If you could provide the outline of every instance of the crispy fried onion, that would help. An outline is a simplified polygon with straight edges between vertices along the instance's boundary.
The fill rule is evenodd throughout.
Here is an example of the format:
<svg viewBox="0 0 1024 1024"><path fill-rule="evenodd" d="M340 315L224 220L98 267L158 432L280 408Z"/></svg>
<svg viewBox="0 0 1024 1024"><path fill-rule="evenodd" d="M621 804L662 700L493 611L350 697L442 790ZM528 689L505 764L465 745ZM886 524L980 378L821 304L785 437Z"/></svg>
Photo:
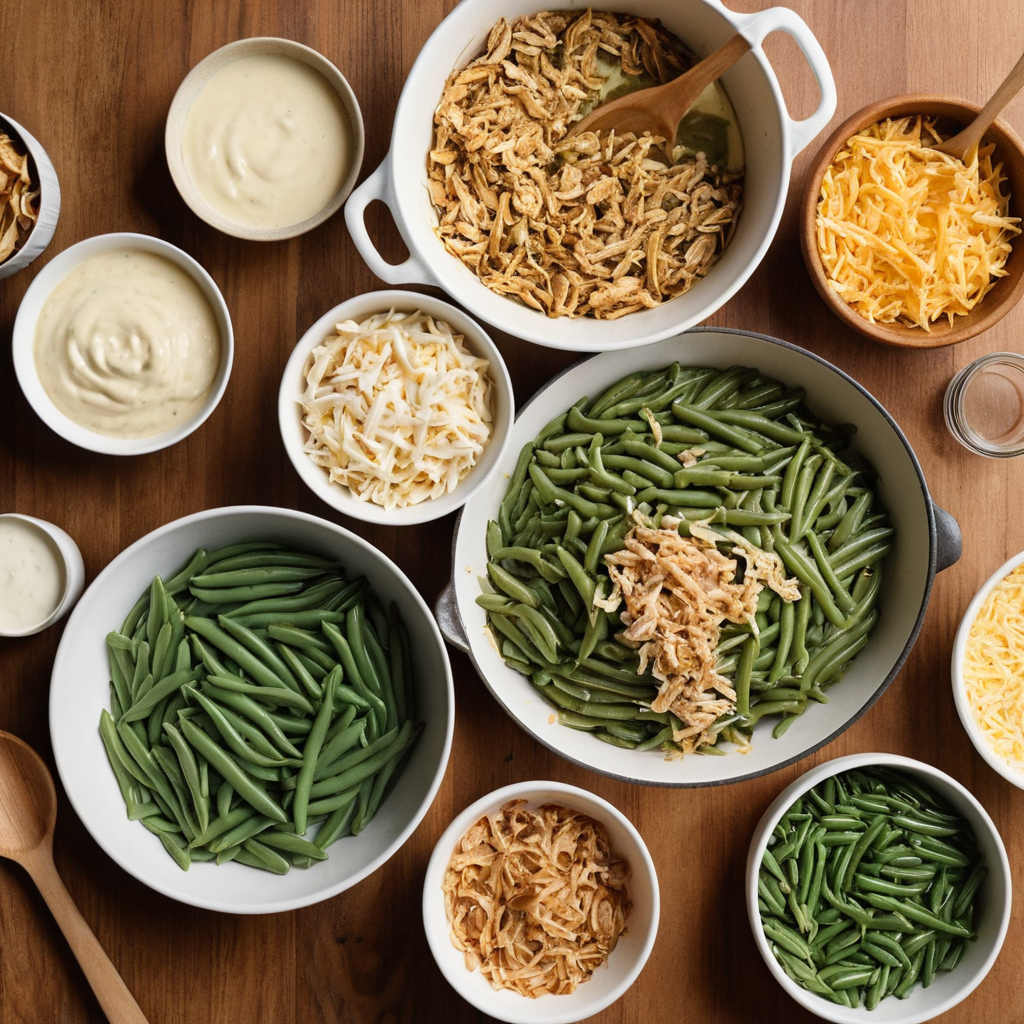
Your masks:
<svg viewBox="0 0 1024 1024"><path fill-rule="evenodd" d="M6 133L0 132L0 262L6 259L23 244L35 223L38 215L39 188L31 180L28 167L29 161L27 154L19 153L12 140Z"/></svg>
<svg viewBox="0 0 1024 1024"><path fill-rule="evenodd" d="M717 741L714 722L735 710L736 694L731 682L715 670L715 654L722 622L750 623L756 633L757 597L765 584L790 603L800 598L798 581L787 578L779 556L762 550L731 530L726 537L733 545L731 557L717 548L723 536L699 524L691 524L689 537L679 534L677 520L666 517L658 529L637 525L625 536L624 549L605 557L614 589L610 598L594 603L611 612L624 605L620 617L626 628L616 638L639 652L641 674L649 668L661 687L651 706L655 712L670 711L682 723L672 734L685 753ZM742 578L737 581L738 557L744 561Z"/></svg>
<svg viewBox="0 0 1024 1024"><path fill-rule="evenodd" d="M494 989L508 988L530 997L570 993L607 959L624 928L631 906L628 893L629 865L614 855L604 826L590 817L561 805L543 805L537 812L526 808L524 799L508 801L497 814L482 817L461 839L449 864L443 884L444 898L454 946L463 951L467 970L480 969Z"/></svg>
<svg viewBox="0 0 1024 1024"><path fill-rule="evenodd" d="M685 70L679 41L657 25L631 16L588 10L577 17L565 12L544 12L509 23L503 19L492 28L483 54L449 77L435 115L434 147L428 157L429 189L440 218L437 233L449 251L475 272L486 287L554 317L584 315L610 320L680 295L705 275L727 245L740 209L741 178L709 167L703 153L686 157L678 147L667 157L660 136L585 132L568 140L565 135L596 97L607 79L597 61L619 62L627 76L645 74L662 83Z"/></svg>

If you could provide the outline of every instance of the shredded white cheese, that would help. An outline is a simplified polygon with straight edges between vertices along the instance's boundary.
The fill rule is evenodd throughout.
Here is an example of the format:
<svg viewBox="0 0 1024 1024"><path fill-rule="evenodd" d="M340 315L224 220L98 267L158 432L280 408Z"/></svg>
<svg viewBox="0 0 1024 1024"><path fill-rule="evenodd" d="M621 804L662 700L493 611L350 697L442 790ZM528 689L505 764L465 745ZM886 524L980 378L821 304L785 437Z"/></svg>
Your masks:
<svg viewBox="0 0 1024 1024"><path fill-rule="evenodd" d="M1019 218L1008 216L1009 195L1003 195L1001 165L993 164L991 144L969 152L966 163L928 147L939 138L931 123L917 116L877 123L850 138L833 160L823 177L816 220L817 243L829 286L868 322L898 322L928 330L933 321L969 313L1006 271L1004 265L1011 251L1010 238L1019 232Z"/></svg>
<svg viewBox="0 0 1024 1024"><path fill-rule="evenodd" d="M963 662L963 676L966 694L976 722L996 754L1012 768L1024 772L1024 566L1020 566L999 582L981 607L970 629Z"/></svg>
<svg viewBox="0 0 1024 1024"><path fill-rule="evenodd" d="M491 388L488 361L471 354L449 325L419 311L408 313L391 310L358 323L348 320L336 325L335 333L314 349L306 372L307 388L299 400L309 437L304 449L311 459L329 472L330 480L350 489L355 496L390 509L412 505L450 492L478 461L491 436Z"/></svg>

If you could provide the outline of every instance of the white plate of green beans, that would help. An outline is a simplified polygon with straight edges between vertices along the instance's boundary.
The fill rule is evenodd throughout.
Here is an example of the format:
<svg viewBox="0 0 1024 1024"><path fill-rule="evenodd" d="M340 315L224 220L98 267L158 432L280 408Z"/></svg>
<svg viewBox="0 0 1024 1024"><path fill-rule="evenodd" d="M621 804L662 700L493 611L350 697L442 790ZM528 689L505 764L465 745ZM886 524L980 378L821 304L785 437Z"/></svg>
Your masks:
<svg viewBox="0 0 1024 1024"><path fill-rule="evenodd" d="M659 785L708 785L752 777L794 762L835 736L863 714L895 676L919 631L935 571L957 559L960 547L957 525L932 503L919 465L896 423L862 387L829 363L782 341L743 332L700 329L630 353L606 353L578 363L541 390L521 412L499 474L464 507L454 542L452 583L436 608L448 639L468 651L481 677L504 709L545 745L578 764L615 777ZM572 604L575 589L585 606L588 580L610 543L629 526L630 509L645 508L753 534L780 553L817 607L812 625L790 612L767 608L758 622L764 649L748 651L745 685L736 687L743 732L700 753L681 756L669 740L676 726L668 716L646 710L655 689L616 647L614 615L593 631L594 616ZM725 625L721 655L729 672L742 674L750 627ZM771 647L793 633L789 650L808 656L796 669ZM706 451L691 468L678 460L686 449ZM858 521L861 536L842 536L844 525L866 509ZM662 444L655 445L648 415L659 422ZM575 463L555 460L569 452ZM605 454L595 468L595 448Z"/></svg>
<svg viewBox="0 0 1024 1024"><path fill-rule="evenodd" d="M95 578L69 619L56 655L50 697L51 734L57 768L73 806L96 841L130 874L166 895L192 905L232 913L265 913L294 909L335 895L369 875L400 848L430 807L448 762L454 721L454 699L448 655L428 609L402 572L374 547L338 526L293 510L246 506L207 510L165 525L124 550Z"/></svg>

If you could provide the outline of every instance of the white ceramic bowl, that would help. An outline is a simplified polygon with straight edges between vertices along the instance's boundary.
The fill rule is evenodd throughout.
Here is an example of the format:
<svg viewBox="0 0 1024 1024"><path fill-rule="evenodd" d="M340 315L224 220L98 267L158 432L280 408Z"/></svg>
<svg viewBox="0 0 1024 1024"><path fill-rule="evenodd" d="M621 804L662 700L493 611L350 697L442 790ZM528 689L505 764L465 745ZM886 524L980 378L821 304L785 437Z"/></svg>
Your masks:
<svg viewBox="0 0 1024 1024"><path fill-rule="evenodd" d="M298 236L313 229L336 213L352 191L358 178L363 156L365 135L360 106L351 86L336 66L316 50L292 40L274 37L255 37L234 41L214 51L192 68L179 87L169 108L165 130L165 153L172 179L184 201L198 217L215 228L229 235L251 241L276 241ZM303 62L320 73L337 93L348 115L352 129L350 167L338 190L329 202L316 213L299 222L274 228L251 228L233 221L209 206L197 191L185 167L182 148L182 137L188 110L199 92L217 72L239 59L256 55L281 55Z"/></svg>
<svg viewBox="0 0 1024 1024"><path fill-rule="evenodd" d="M10 276L27 266L43 252L51 241L58 221L61 201L59 182L51 160L37 139L18 123L6 115L0 114L0 130L20 140L30 157L30 171L38 182L40 189L38 218L24 244L0 264L0 279Z"/></svg>
<svg viewBox="0 0 1024 1024"><path fill-rule="evenodd" d="M410 525L434 520L458 509L491 478L505 454L515 413L513 388L505 363L496 345L475 320L451 304L424 294L398 290L386 290L358 295L331 309L315 322L297 343L285 367L279 392L278 417L284 448L297 473L315 495L335 510L364 521L392 525ZM333 333L336 324L348 318L360 322L370 316L391 310L410 312L420 310L442 321L464 336L467 348L476 355L488 359L493 399L492 435L478 462L453 490L439 497L408 506L387 510L372 502L359 499L346 487L330 480L326 470L312 462L302 449L309 435L302 424L302 411L298 401L306 386L305 374L313 349Z"/></svg>
<svg viewBox="0 0 1024 1024"><path fill-rule="evenodd" d="M15 372L23 392L40 419L62 438L84 449L112 455L138 455L169 447L198 429L217 407L227 385L233 360L234 339L229 310L221 292L211 276L192 256L162 239L139 233L121 232L90 237L70 246L48 262L29 287L19 307L13 330L13 355ZM36 327L42 307L53 290L71 270L92 257L116 250L136 250L161 256L180 267L193 278L211 307L220 333L220 362L206 400L197 414L170 430L140 438L121 438L98 433L75 422L58 409L45 390L38 375L34 353Z"/></svg>
<svg viewBox="0 0 1024 1024"><path fill-rule="evenodd" d="M566 784L547 781L529 781L509 785L480 798L455 817L436 845L426 869L423 897L423 918L429 948L447 982L468 1002L485 1015L510 1024L568 1024L599 1013L622 996L640 974L653 947L660 917L660 895L655 867L642 837L626 816L612 804L593 793ZM570 994L529 999L509 990L496 991L479 971L467 971L462 953L452 944L441 885L454 848L465 832L484 815L498 811L508 800L525 799L528 807L535 809L546 803L556 803L584 813L605 825L614 852L628 861L631 869L630 894L633 905L625 930L607 961Z"/></svg>
<svg viewBox="0 0 1024 1024"><path fill-rule="evenodd" d="M699 328L673 339L632 352L605 353L576 364L541 390L520 410L509 447L496 475L462 510L454 538L452 582L439 599L436 611L448 640L469 654L482 679L505 710L539 742L582 767L629 781L668 786L696 786L738 781L773 771L810 754L855 722L879 698L903 664L921 628L935 572L958 560L961 538L955 521L931 501L921 468L906 438L882 406L854 380L820 358L780 340L745 332ZM880 616L866 647L859 653L841 683L828 690L829 703L808 708L781 737L773 739L771 722L759 723L749 752L667 759L658 751L639 752L612 746L586 732L565 727L530 682L503 661L486 627L486 613L476 602L486 570L486 523L496 517L520 449L581 396L595 397L630 372L664 367L677 360L685 366L754 366L787 385L805 387L808 407L828 422L856 424L856 446L879 473L878 489L896 530L893 549L885 559L885 589L879 600Z"/></svg>
<svg viewBox="0 0 1024 1024"><path fill-rule="evenodd" d="M986 735L978 725L966 693L963 675L963 662L970 630L982 605L988 598L998 583L1024 562L1024 552L1020 552L1002 565L979 589L966 609L956 635L951 656L951 681L956 708L965 730L980 755L993 770L1017 787L1024 789L1024 772L1011 766L995 752Z"/></svg>
<svg viewBox="0 0 1024 1024"><path fill-rule="evenodd" d="M714 0L566 0L559 10L607 9L657 19L702 58L739 31L754 48L721 78L738 116L747 156L743 208L734 236L718 264L686 294L652 309L635 312L616 320L553 318L488 290L466 266L448 252L436 234L437 217L427 186L427 155L432 145L433 115L448 76L480 52L490 29L502 16L509 20L544 8L535 0L463 0L429 37L407 78L395 115L391 148L384 161L351 196L345 214L351 236L373 273L389 284L412 283L437 285L458 299L471 313L509 333L541 345L584 352L628 348L666 338L707 318L735 294L759 264L775 234L787 196L792 160L830 120L836 104L836 90L825 54L805 23L792 11L781 6L753 14L737 14ZM810 65L822 95L817 110L802 122L789 118L777 79L759 44L774 30L790 34ZM379 199L389 207L411 256L399 266L385 262L369 237L364 220L367 205Z"/></svg>
<svg viewBox="0 0 1024 1024"><path fill-rule="evenodd" d="M965 999L987 975L1002 946L1011 916L1011 872L1004 845L991 819L977 799L955 779L928 764L898 755L885 753L862 753L827 761L806 772L785 789L767 809L755 829L749 848L746 871L746 896L748 915L756 945L772 974L787 993L804 1008L836 1024L920 1024L942 1014ZM971 825L989 872L977 896L975 920L977 939L969 944L960 964L952 971L938 972L931 987L915 986L904 1001L894 996L883 998L874 1010L845 1008L804 989L790 979L772 953L761 926L758 905L757 879L762 857L775 826L798 797L822 781L838 773L857 768L885 765L915 776L942 797Z"/></svg>
<svg viewBox="0 0 1024 1024"><path fill-rule="evenodd" d="M17 630L6 630L0 627L0 636L27 636L40 632L61 619L70 610L81 594L85 579L84 563L78 546L68 533L50 522L30 516L16 513L0 514L0 521L10 519L22 521L38 529L51 547L62 576L60 597L52 610L38 621Z"/></svg>
<svg viewBox="0 0 1024 1024"><path fill-rule="evenodd" d="M50 695L50 730L57 770L74 809L96 841L115 862L144 884L180 902L208 909L241 914L260 914L289 910L319 902L348 889L380 867L404 844L426 814L441 782L449 756L454 724L454 694L448 656L426 606L399 567L367 542L336 525L294 510L256 506L240 506L207 510L170 523L150 533L119 554L93 581L68 621L55 658ZM326 861L279 876L236 864L195 863L183 873L163 849L160 841L137 822L129 821L97 729L101 709L110 705L105 634L118 626L155 574L173 572L185 564L199 546L213 548L249 540L275 540L338 560L352 576L365 575L382 603L396 602L416 654L416 689L418 716L426 724L394 789L365 830L332 846Z"/></svg>

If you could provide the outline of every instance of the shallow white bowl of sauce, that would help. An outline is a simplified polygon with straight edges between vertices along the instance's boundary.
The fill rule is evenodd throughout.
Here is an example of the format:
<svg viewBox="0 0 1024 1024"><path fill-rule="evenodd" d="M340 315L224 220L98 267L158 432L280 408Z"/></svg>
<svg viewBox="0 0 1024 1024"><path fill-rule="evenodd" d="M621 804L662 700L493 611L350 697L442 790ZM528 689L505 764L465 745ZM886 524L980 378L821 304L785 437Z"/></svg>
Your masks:
<svg viewBox="0 0 1024 1024"><path fill-rule="evenodd" d="M212 52L190 71L177 91L167 114L165 148L170 173L184 201L201 219L224 233L247 240L272 241L293 237L311 230L337 212L354 187L362 163L364 132L360 106L348 81L330 61L315 50L286 38L261 37L239 40Z"/></svg>
<svg viewBox="0 0 1024 1024"><path fill-rule="evenodd" d="M197 429L215 409L227 385L233 359L233 332L227 304L209 273L186 252L156 237L133 233L115 233L84 239L53 258L34 279L20 305L13 329L14 368L21 388L37 414L56 434L80 447L105 454L138 455L169 447Z"/></svg>
<svg viewBox="0 0 1024 1024"><path fill-rule="evenodd" d="M51 523L31 516L15 513L0 514L0 636L9 637L27 636L40 632L64 616L81 595L85 578L83 559L76 543L64 530Z"/></svg>

